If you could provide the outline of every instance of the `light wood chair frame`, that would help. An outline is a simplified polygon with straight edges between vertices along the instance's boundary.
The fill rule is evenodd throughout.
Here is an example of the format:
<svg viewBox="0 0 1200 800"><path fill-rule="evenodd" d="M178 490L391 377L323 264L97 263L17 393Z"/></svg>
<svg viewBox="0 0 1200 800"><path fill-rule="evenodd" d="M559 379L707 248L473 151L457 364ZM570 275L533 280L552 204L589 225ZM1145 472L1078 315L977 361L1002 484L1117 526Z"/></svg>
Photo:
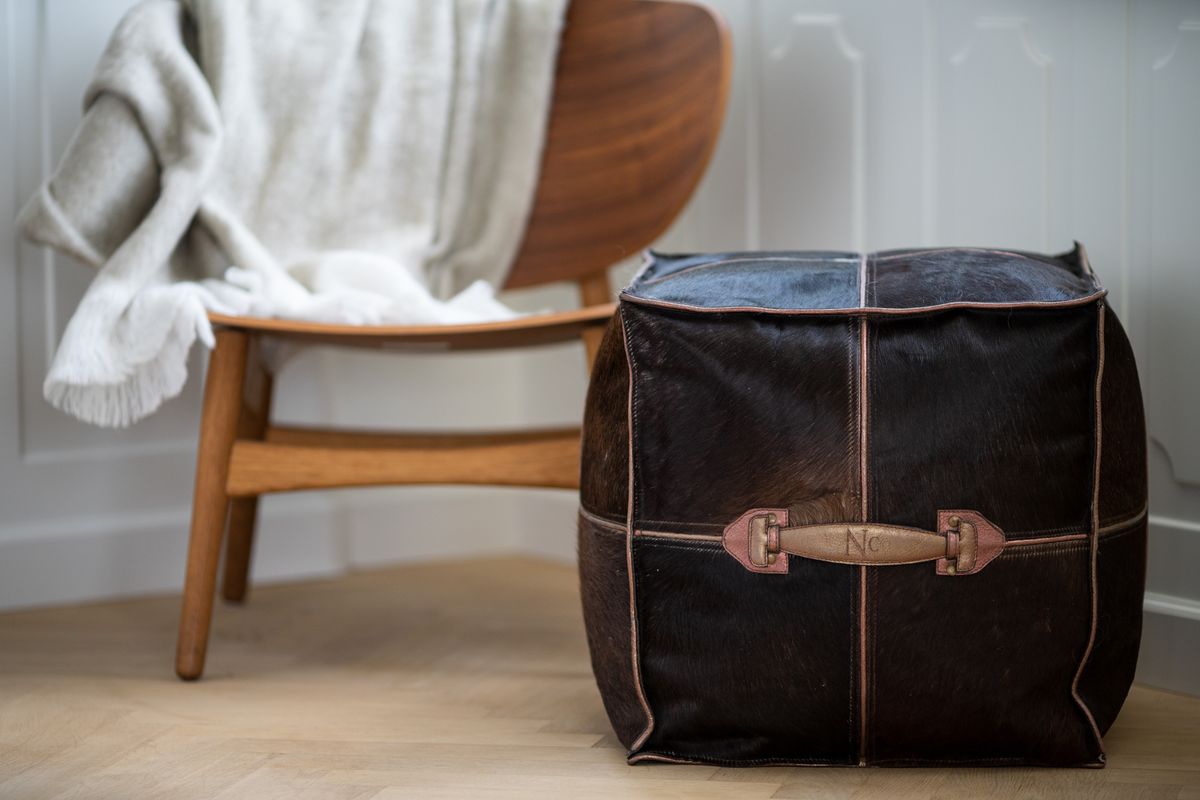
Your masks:
<svg viewBox="0 0 1200 800"><path fill-rule="evenodd" d="M543 161L532 212L506 289L569 280L579 284L581 309L485 324L450 326L360 327L210 315L217 333L204 389L189 545L175 668L181 679L197 679L204 669L221 550L225 542L222 597L236 604L246 599L259 497L270 492L396 484L477 484L577 489L579 474L579 428L483 434L414 434L303 428L271 423L272 377L262 357L262 341L273 336L294 342L358 347L469 350L527 347L582 338L590 365L614 308L606 271L613 263L648 246L677 217L700 180L718 138L730 83L730 41L722 20L706 7L673 0L574 0L565 21Z"/></svg>

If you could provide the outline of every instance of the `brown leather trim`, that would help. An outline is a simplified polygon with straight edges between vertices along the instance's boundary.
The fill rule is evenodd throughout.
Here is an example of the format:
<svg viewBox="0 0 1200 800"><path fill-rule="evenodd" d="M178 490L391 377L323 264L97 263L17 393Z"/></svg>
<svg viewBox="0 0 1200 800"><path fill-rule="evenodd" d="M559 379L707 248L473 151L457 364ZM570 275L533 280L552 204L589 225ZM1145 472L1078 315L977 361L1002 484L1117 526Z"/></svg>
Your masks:
<svg viewBox="0 0 1200 800"><path fill-rule="evenodd" d="M658 284L664 281L673 279L681 275L739 263L754 263L777 262L798 263L809 262L832 263L849 263L861 259L839 258L780 256L746 256L701 263L649 279L640 279L636 277L630 283L636 283L640 286L648 286ZM642 267L649 266L644 263Z"/></svg>
<svg viewBox="0 0 1200 800"><path fill-rule="evenodd" d="M1071 695L1086 717L1094 735L1099 749L1099 759L1102 763L1105 758L1102 735L1092 712L1078 691L1079 682L1094 649L1098 619L1097 574L1097 555L1100 530L1099 517L1099 499L1101 469L1103 420L1102 415L1102 393L1105 353L1104 345L1105 305L1100 302L1097 309L1097 362L1094 392L1095 414L1092 514L1092 529L1089 539L1090 627L1088 640L1082 657L1071 684Z"/></svg>
<svg viewBox="0 0 1200 800"><path fill-rule="evenodd" d="M1084 540L1089 537L1089 533L1085 531L1062 533L1048 533L1043 536L1036 535L1038 531L1033 531L1034 536L1018 539L1008 538L1004 549L1007 550L1029 546ZM635 537L690 540L719 544L724 536L720 533L702 533L635 529L633 533ZM1116 519L1099 529L1100 538L1123 532L1141 522L1147 516L1147 508L1143 507L1139 512ZM624 525L605 519L582 508L581 513L593 523L624 533L626 529Z"/></svg>
<svg viewBox="0 0 1200 800"><path fill-rule="evenodd" d="M647 717L646 727L631 745L631 751L635 751L649 738L654 726L654 716L647 699L641 677L638 637L636 594L636 582L632 550L633 532L635 472L634 467L635 418L634 407L634 390L635 380L633 359L629 346L628 332L623 315L621 315L622 337L629 376L627 412L628 458L628 495L626 529L626 555L629 590L630 637L632 676L637 695Z"/></svg>
<svg viewBox="0 0 1200 800"><path fill-rule="evenodd" d="M960 302L905 308L894 308L870 306L835 309L783 309L754 306L721 306L707 307L642 298L623 291L619 300L646 306L699 313L748 313L787 316L909 316L941 311L962 309L991 310L1057 309L1088 305L1102 300L1107 294L1107 289L1102 288L1091 294L1069 300L1051 301L1033 301L1012 303Z"/></svg>
<svg viewBox="0 0 1200 800"><path fill-rule="evenodd" d="M868 320L864 317L859 319L859 423L860 521L865 523L869 520L868 487L869 409L868 372ZM865 766L867 762L867 743L868 723L867 719L868 683L868 629L869 625L868 606L868 575L866 566L859 566L859 606L858 613L859 641L858 645L859 687L858 711L860 720L859 733L859 766ZM870 255L864 252L861 258L859 280L860 285L859 306L865 309L867 301L867 289Z"/></svg>
<svg viewBox="0 0 1200 800"><path fill-rule="evenodd" d="M585 507L581 504L579 508L579 514L586 518L589 522L597 526L607 528L614 531L626 532L628 526L623 522L619 522L596 513Z"/></svg>
<svg viewBox="0 0 1200 800"><path fill-rule="evenodd" d="M704 763L695 759L679 757L656 753L642 753L627 757L627 763L631 765L643 762L648 762L698 765Z"/></svg>
<svg viewBox="0 0 1200 800"><path fill-rule="evenodd" d="M717 543L723 538L719 535L696 533L664 532L653 531L635 530L633 536L641 538L651 538L669 540L696 541L710 542Z"/></svg>
<svg viewBox="0 0 1200 800"><path fill-rule="evenodd" d="M1083 540L1088 538L1088 533L1075 533L1031 539L1010 540L1007 544L1005 549L1031 545L1038 545Z"/></svg>

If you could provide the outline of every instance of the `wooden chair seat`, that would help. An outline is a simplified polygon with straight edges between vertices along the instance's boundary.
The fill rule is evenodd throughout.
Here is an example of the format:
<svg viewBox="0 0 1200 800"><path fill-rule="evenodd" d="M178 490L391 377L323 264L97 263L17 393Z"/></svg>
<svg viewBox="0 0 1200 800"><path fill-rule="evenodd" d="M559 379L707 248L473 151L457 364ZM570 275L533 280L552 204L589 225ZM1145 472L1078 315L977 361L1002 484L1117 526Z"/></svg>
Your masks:
<svg viewBox="0 0 1200 800"><path fill-rule="evenodd" d="M615 310L615 303L603 304L565 311L531 314L510 320L473 324L410 326L358 326L251 317L231 316L210 313L209 318L214 326L255 332L262 335L317 344L396 350L430 351L479 350L534 346L581 339L587 331L604 327Z"/></svg>

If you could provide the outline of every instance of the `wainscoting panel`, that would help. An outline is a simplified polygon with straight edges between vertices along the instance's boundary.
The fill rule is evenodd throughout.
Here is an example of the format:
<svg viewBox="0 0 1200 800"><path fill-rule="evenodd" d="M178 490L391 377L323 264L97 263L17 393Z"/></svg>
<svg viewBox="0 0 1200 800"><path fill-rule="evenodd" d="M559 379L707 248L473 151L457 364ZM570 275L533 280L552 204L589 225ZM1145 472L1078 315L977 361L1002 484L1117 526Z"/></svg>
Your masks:
<svg viewBox="0 0 1200 800"><path fill-rule="evenodd" d="M735 75L728 119L714 163L685 215L658 246L679 251L773 248L877 249L921 245L988 245L1062 251L1083 240L1134 342L1139 358L1151 437L1151 546L1143 679L1200 693L1200 422L1200 312L1200 0L710 0L728 19L735 43ZM90 277L89 269L18 242L11 222L20 204L52 168L76 124L87 79L113 25L133 0L0 0L0 322L0 606L70 601L179 587L204 353L196 352L192 379L182 396L127 432L103 431L76 423L44 404L40 386L61 330ZM360 564L516 549L562 559L573 557L572 497L566 493L448 489L336 493L270 499L257 573L268 580L334 572ZM418 358L315 351L287 366L280 378L288 400L277 411L287 420L423 427L558 424L578 418L585 386L580 347L562 347L529 356ZM510 298L525 310L571 305L574 293L560 287ZM460 510L449 522L433 511L447 503ZM496 520L485 533L468 521Z"/></svg>
<svg viewBox="0 0 1200 800"><path fill-rule="evenodd" d="M1103 0L840 0L713 0L730 21L738 53L731 115L708 182L664 244L666 249L811 248L868 249L926 245L1000 246L1058 252L1084 242L1137 349L1150 431L1151 533L1144 680L1200 694L1200 421L1200 312L1200 51L1200 3Z"/></svg>

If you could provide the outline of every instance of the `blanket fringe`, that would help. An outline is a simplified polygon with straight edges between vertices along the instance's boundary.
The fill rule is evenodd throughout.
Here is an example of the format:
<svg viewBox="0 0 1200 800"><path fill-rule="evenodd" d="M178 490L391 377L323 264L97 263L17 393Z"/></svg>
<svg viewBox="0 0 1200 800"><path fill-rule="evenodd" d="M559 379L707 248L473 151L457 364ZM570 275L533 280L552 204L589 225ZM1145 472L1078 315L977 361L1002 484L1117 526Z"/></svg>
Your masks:
<svg viewBox="0 0 1200 800"><path fill-rule="evenodd" d="M178 395L186 382L188 374L187 359L188 352L198 336L210 347L212 342L211 327L206 317L194 322L188 314L180 314L180 318L167 334L161 346L151 359L138 364L119 382L110 384L78 383L47 377L43 387L43 395L47 401L60 410L90 424L112 428L125 428L156 411L162 404ZM207 330L198 330L198 326L207 326Z"/></svg>

